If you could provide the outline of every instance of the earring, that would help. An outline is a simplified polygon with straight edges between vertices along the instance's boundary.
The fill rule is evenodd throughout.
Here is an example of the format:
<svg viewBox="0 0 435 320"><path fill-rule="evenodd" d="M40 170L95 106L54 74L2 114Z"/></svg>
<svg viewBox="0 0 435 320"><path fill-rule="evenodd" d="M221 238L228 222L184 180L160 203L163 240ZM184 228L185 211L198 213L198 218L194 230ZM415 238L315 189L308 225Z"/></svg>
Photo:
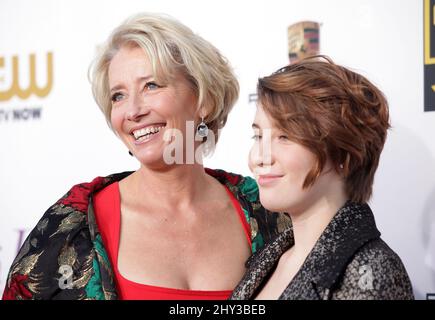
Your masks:
<svg viewBox="0 0 435 320"><path fill-rule="evenodd" d="M343 163L342 165L341 163L339 166L340 169L343 169L344 167Z"/></svg>
<svg viewBox="0 0 435 320"><path fill-rule="evenodd" d="M130 151L128 151L129 155L132 156L133 156L132 152Z"/></svg>
<svg viewBox="0 0 435 320"><path fill-rule="evenodd" d="M205 118L201 117L201 122L197 127L197 132L198 136L203 138L206 137L207 137L209 128L208 127L206 123L204 123L204 119Z"/></svg>

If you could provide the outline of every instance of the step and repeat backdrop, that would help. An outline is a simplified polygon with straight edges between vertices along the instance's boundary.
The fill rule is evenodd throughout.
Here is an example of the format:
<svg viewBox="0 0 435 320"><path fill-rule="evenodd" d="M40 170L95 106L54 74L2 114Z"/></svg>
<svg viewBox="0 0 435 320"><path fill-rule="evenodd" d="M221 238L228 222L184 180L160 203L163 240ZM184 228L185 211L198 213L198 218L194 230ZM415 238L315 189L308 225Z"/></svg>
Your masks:
<svg viewBox="0 0 435 320"><path fill-rule="evenodd" d="M268 74L304 54L316 52L330 56L334 61L362 73L379 86L389 100L392 124L375 181L374 194L371 203L381 235L401 257L409 273L417 299L432 299L435 291L435 0L296 0L244 1L108 0L101 1L69 0L0 0L0 295L3 290L10 265L23 241L47 208L59 198L74 184L91 180L95 177L138 168L138 164L108 127L92 96L87 73L98 47L116 26L130 15L143 11L169 14L182 22L219 48L232 64L241 86L240 98L230 116L214 154L206 160L206 166L250 175L247 162L251 141L251 124L255 111L255 91L257 78Z"/></svg>

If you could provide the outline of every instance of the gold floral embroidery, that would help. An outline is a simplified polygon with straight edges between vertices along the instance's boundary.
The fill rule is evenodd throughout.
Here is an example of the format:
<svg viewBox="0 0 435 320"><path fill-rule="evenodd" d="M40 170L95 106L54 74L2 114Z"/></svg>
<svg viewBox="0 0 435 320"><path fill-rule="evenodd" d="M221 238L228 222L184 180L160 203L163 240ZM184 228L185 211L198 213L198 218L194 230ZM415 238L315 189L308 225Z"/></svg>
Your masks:
<svg viewBox="0 0 435 320"><path fill-rule="evenodd" d="M49 221L49 220L50 219L46 218L38 222L37 227L36 225L37 230L43 234L43 233L47 228Z"/></svg>
<svg viewBox="0 0 435 320"><path fill-rule="evenodd" d="M33 254L27 257L24 257L14 268L14 269L13 273L28 274L29 274L32 269L34 269L34 268L37 263L39 258L43 252L43 251L38 254Z"/></svg>
<svg viewBox="0 0 435 320"><path fill-rule="evenodd" d="M30 280L27 285L30 291L31 291L34 293L39 294L44 290L47 288L42 286L41 284L44 278L44 273L40 272L42 273L35 274L31 274L29 278L30 278Z"/></svg>
<svg viewBox="0 0 435 320"><path fill-rule="evenodd" d="M252 216L250 220L251 228L251 239L253 239L257 236L258 230L258 224L257 220L253 217Z"/></svg>
<svg viewBox="0 0 435 320"><path fill-rule="evenodd" d="M62 249L58 257L58 262L59 266L66 265L73 267L77 259L77 253L74 247L65 245Z"/></svg>
<svg viewBox="0 0 435 320"><path fill-rule="evenodd" d="M93 267L93 254L89 254L86 258L85 262L83 264L80 269L81 269L81 275L75 280L74 280L73 284L75 288L82 288L86 286L92 276L93 272L94 272Z"/></svg>
<svg viewBox="0 0 435 320"><path fill-rule="evenodd" d="M70 206L65 206L64 204L60 203L59 204L55 204L52 208L51 214L58 215L65 215L70 214L75 211L77 210Z"/></svg>
<svg viewBox="0 0 435 320"><path fill-rule="evenodd" d="M50 238L53 237L59 233L67 233L74 229L75 228L85 219L85 215L82 213L78 211L72 213L62 220L61 224L59 226L57 231L51 235L50 234Z"/></svg>
<svg viewBox="0 0 435 320"><path fill-rule="evenodd" d="M280 233L282 232L292 225L289 216L288 216L284 213L274 213L277 214L277 227L278 233Z"/></svg>

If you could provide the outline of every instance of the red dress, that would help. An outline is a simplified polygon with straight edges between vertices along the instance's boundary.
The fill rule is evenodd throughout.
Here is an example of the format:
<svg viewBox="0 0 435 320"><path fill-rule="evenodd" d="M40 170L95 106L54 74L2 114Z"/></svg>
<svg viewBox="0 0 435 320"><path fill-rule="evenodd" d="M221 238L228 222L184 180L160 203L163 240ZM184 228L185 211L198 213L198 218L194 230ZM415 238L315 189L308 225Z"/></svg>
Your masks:
<svg viewBox="0 0 435 320"><path fill-rule="evenodd" d="M96 220L111 263L113 267L119 298L125 300L223 300L228 298L233 290L217 291L185 290L140 284L129 280L123 277L119 272L117 263L118 259L118 255L120 228L120 202L119 183L115 182L106 187L95 195L94 200L94 204ZM237 212L243 227L250 246L251 247L250 229L240 204L227 187L225 187L230 198Z"/></svg>

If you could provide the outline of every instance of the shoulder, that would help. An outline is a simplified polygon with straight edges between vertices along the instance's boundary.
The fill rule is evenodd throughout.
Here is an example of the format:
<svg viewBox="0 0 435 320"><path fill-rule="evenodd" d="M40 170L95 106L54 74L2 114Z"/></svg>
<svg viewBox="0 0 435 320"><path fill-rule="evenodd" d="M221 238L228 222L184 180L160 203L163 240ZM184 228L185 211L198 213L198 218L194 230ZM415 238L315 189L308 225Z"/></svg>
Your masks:
<svg viewBox="0 0 435 320"><path fill-rule="evenodd" d="M89 200L92 193L103 187L117 177L113 175L106 177L97 177L90 182L80 183L75 185L67 191L65 195L48 208L28 236L24 242L11 266L8 276L4 297L10 299L51 299L54 295L61 296L66 299L74 299L84 296L83 290L93 271L94 244L95 240L91 234L88 212ZM73 290L59 290L59 280L62 276L61 267L65 265L71 266L75 275L82 280L76 283Z"/></svg>
<svg viewBox="0 0 435 320"><path fill-rule="evenodd" d="M235 188L244 195L248 197L252 201L258 201L259 197L258 195L259 191L258 190L258 186L256 182L252 177L246 176L231 172L220 169L215 169L205 168L206 173L207 173L215 178L220 182L230 188Z"/></svg>
<svg viewBox="0 0 435 320"><path fill-rule="evenodd" d="M376 299L389 300L414 299L411 283L407 272L400 258L382 239L379 238L374 240L370 241L360 248L346 268L340 288L335 295L337 298L360 299Z"/></svg>
<svg viewBox="0 0 435 320"><path fill-rule="evenodd" d="M235 195L242 207L247 221L250 226L251 232L252 248L253 254L268 242L290 226L291 222L289 216L285 213L272 212L263 207L260 201L259 190L256 180L251 177L229 172L219 169L210 169L206 168L206 172L217 179L229 188L231 192Z"/></svg>

